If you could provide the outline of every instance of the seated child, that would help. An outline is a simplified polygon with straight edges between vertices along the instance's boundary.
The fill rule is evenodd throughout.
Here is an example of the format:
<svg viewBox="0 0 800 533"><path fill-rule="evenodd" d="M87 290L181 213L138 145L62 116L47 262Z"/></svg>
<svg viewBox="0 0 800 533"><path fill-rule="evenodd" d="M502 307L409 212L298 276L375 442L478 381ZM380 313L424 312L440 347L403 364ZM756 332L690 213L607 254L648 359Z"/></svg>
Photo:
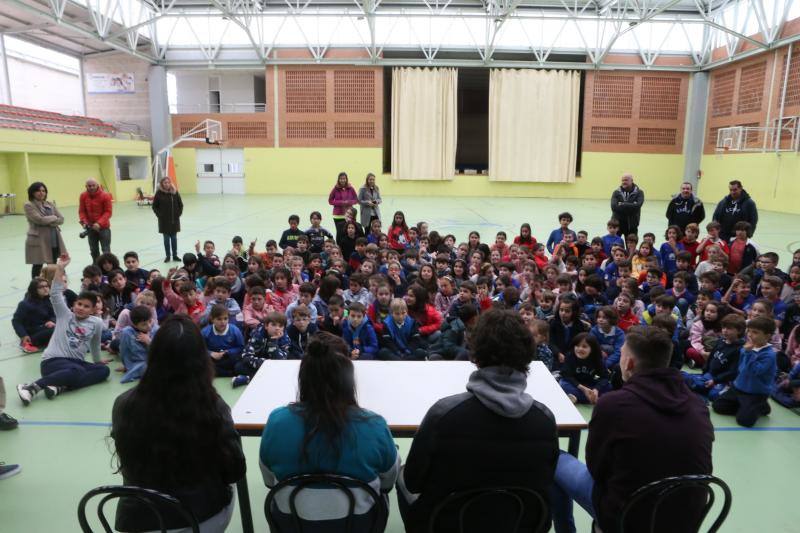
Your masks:
<svg viewBox="0 0 800 533"><path fill-rule="evenodd" d="M620 293L614 301L614 307L618 315L618 321L617 326L624 331L631 327L639 324L640 320L632 310L633 302L632 297L626 293Z"/></svg>
<svg viewBox="0 0 800 533"><path fill-rule="evenodd" d="M588 333L579 333L571 341L561 369L559 384L573 403L596 404L600 395L611 390L608 372L603 362L601 347L596 338Z"/></svg>
<svg viewBox="0 0 800 533"><path fill-rule="evenodd" d="M770 340L776 329L775 321L769 317L757 316L748 321L746 327L747 340L740 353L738 368L738 375L730 388L719 396L712 404L714 411L720 414L735 415L738 424L745 427L752 427L760 416L770 414L770 408L767 400L773 389L777 369L775 351L770 344Z"/></svg>
<svg viewBox="0 0 800 533"><path fill-rule="evenodd" d="M16 389L24 406L28 405L42 389L48 399L52 399L66 390L74 390L105 381L109 375L109 368L100 362L100 348L103 320L93 315L97 301L97 294L89 292L79 293L71 311L67 306L63 294L65 287L65 269L71 261L66 253L57 259L57 270L53 279L50 297L56 316L56 325L49 344L43 354L40 366L41 378L28 384L19 384ZM87 351L91 352L94 363L90 363L84 360Z"/></svg>
<svg viewBox="0 0 800 533"><path fill-rule="evenodd" d="M272 277L273 289L266 294L266 306L273 308L276 312L285 313L289 305L298 298L298 287L290 284L291 274L289 270L285 267L273 268Z"/></svg>
<svg viewBox="0 0 800 533"><path fill-rule="evenodd" d="M375 359L378 351L378 340L374 330L369 319L366 318L366 308L361 302L353 302L350 306L347 319L344 320L342 326L342 336L350 350L350 357L354 360L370 360Z"/></svg>
<svg viewBox="0 0 800 533"><path fill-rule="evenodd" d="M391 315L390 306L392 298L392 292L388 284L384 283L377 288L376 297L368 309L367 314L376 332L376 335L380 337L384 332L384 320Z"/></svg>
<svg viewBox="0 0 800 533"><path fill-rule="evenodd" d="M300 305L305 305L308 309L312 322L316 324L318 318L316 305L312 305L312 302L316 293L316 289L312 283L305 282L299 285L298 298L287 307L286 310L287 324L291 325L293 318L293 309Z"/></svg>
<svg viewBox="0 0 800 533"><path fill-rule="evenodd" d="M244 306L244 313L243 311L245 333L248 333L256 329L261 324L268 313L275 310L267 306L265 302L266 292L264 286L254 286L248 291L249 301Z"/></svg>
<svg viewBox="0 0 800 533"><path fill-rule="evenodd" d="M687 385L690 389L712 401L716 400L722 391L726 389L732 381L736 378L740 353L743 345L746 325L743 317L737 314L730 313L721 320L721 337L717 339L703 368L703 374L691 374L684 372L684 378Z"/></svg>
<svg viewBox="0 0 800 533"><path fill-rule="evenodd" d="M468 280L466 280L461 282L458 291L458 295L451 303L446 315L446 319L449 320L458 317L458 312L460 308L467 304L471 304L480 309L478 301L476 297L477 293L477 289L476 284Z"/></svg>
<svg viewBox="0 0 800 533"><path fill-rule="evenodd" d="M536 308L536 315L537 319L550 321L549 320L553 319L555 312L555 308L556 294L549 290L544 290Z"/></svg>
<svg viewBox="0 0 800 533"><path fill-rule="evenodd" d="M119 352L126 373L121 377L121 383L127 383L140 379L146 369L148 349L153 336L158 329L158 325L154 323L152 311L149 307L142 305L137 305L130 312L130 325L126 326L120 334L120 341Z"/></svg>
<svg viewBox="0 0 800 533"><path fill-rule="evenodd" d="M370 302L370 295L369 291L366 287L367 279L363 274L355 273L349 277L349 289L344 291L342 295L346 308L349 308L352 303L356 302L360 303L366 307Z"/></svg>
<svg viewBox="0 0 800 533"><path fill-rule="evenodd" d="M785 377L777 382L775 390L771 397L780 404L788 408L795 408L800 407L800 362L798 362Z"/></svg>
<svg viewBox="0 0 800 533"><path fill-rule="evenodd" d="M536 343L536 360L542 361L549 371L557 373L565 356L553 345L549 342L550 328L550 324L544 320L536 319L531 322L530 326L532 334Z"/></svg>
<svg viewBox="0 0 800 533"><path fill-rule="evenodd" d="M311 307L302 304L292 307L292 322L285 330L290 342L288 358L293 359L301 359L303 356L312 336L317 333L318 327L315 321L311 317Z"/></svg>
<svg viewBox="0 0 800 533"><path fill-rule="evenodd" d="M264 323L257 328L251 337L244 351L241 359L235 366L235 374L232 380L233 388L248 384L265 360L269 359L282 360L288 359L291 344L288 337L285 333L286 317L280 312L271 312L266 317Z"/></svg>
<svg viewBox="0 0 800 533"><path fill-rule="evenodd" d="M675 316L665 312L655 314L652 320L652 327L656 327L667 333L673 339L673 349L669 365L669 367L679 370L683 367L683 355L679 347L679 343L676 336L677 330L677 322Z"/></svg>
<svg viewBox="0 0 800 533"><path fill-rule="evenodd" d="M557 347L560 353L566 354L571 344L572 339L579 333L587 333L590 329L585 323L580 320L580 304L576 298L568 296L564 297L559 297L557 306L558 312L554 317L550 323L550 340L553 345Z"/></svg>
<svg viewBox="0 0 800 533"><path fill-rule="evenodd" d="M162 286L168 303L175 314L184 314L189 316L196 324L200 323L205 313L205 305L202 299L198 296L197 288L194 282L183 274L176 274L172 280L165 280Z"/></svg>
<svg viewBox="0 0 800 533"><path fill-rule="evenodd" d="M240 360L244 346L244 337L237 326L229 323L229 314L226 307L220 304L211 305L210 318L210 324L202 329L202 334L214 364L216 377L229 377L234 375L234 370Z"/></svg>
<svg viewBox="0 0 800 533"><path fill-rule="evenodd" d="M434 297L434 306L443 318L447 316L453 304L460 297L454 294L455 288L455 282L452 277L448 275L443 276L438 278L438 285L439 289Z"/></svg>
<svg viewBox="0 0 800 533"><path fill-rule="evenodd" d="M328 301L328 314L319 326L319 329L341 337L343 332L342 327L344 319L345 310L343 297L335 293Z"/></svg>
<svg viewBox="0 0 800 533"><path fill-rule="evenodd" d="M695 320L690 330L689 337L690 346L686 351L687 366L691 368L705 366L707 360L710 354L721 334L721 321L724 315L725 307L719 302L713 300L706 303L702 311L702 314L699 320Z"/></svg>
<svg viewBox="0 0 800 533"><path fill-rule="evenodd" d="M31 280L24 298L18 305L11 322L15 332L20 339L20 346L24 353L34 353L46 347L54 331L55 325L55 313L49 297L50 293L50 284L43 278L37 277Z"/></svg>
<svg viewBox="0 0 800 533"><path fill-rule="evenodd" d="M423 342L419 333L418 325L408 314L406 302L398 297L391 301L390 308L391 314L383 322L384 327L380 342L381 347L378 353L378 359L391 361L414 360L426 360L427 352L422 348Z"/></svg>
<svg viewBox="0 0 800 533"><path fill-rule="evenodd" d="M603 293L605 287L602 278L595 273L585 278L584 285L584 292L579 298L582 307L586 317L593 322L596 313L599 308L609 305L606 297Z"/></svg>
<svg viewBox="0 0 800 533"><path fill-rule="evenodd" d="M683 317L685 317L689 309L694 303L696 299L695 295L690 292L687 287L689 272L679 271L674 274L672 281L672 287L667 290L665 294L672 296L676 299L676 305L679 309Z"/></svg>
<svg viewBox="0 0 800 533"><path fill-rule="evenodd" d="M430 360L469 360L468 338L477 323L478 317L478 307L472 303L468 303L458 308L457 316L443 323L441 327L441 336L429 346Z"/></svg>
<svg viewBox="0 0 800 533"><path fill-rule="evenodd" d="M596 325L591 328L590 333L597 340L601 347L603 360L605 367L610 369L619 365L621 354L621 348L625 340L625 335L623 330L618 326L619 316L615 308L610 306L604 306L598 309L596 317Z"/></svg>
<svg viewBox="0 0 800 533"><path fill-rule="evenodd" d="M206 325L210 322L209 317L211 309L214 305L223 305L228 311L230 323L240 328L243 320L243 316L239 305L234 299L230 297L231 291L230 283L224 278L220 276L213 279L214 283L213 299L209 302L200 323L202 325Z"/></svg>
<svg viewBox="0 0 800 533"><path fill-rule="evenodd" d="M132 283L139 291L144 289L149 276L149 272L139 267L139 258L137 253L133 251L130 251L124 254L124 262L126 269L124 274L128 282Z"/></svg>

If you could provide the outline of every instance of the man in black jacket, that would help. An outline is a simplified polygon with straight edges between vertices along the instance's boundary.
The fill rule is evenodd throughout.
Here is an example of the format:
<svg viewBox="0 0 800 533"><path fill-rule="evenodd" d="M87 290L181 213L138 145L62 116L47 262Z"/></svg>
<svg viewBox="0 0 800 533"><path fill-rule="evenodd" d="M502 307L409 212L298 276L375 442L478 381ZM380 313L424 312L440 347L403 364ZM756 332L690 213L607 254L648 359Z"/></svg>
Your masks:
<svg viewBox="0 0 800 533"><path fill-rule="evenodd" d="M668 225L676 225L684 232L687 225L690 223L700 224L706 216L703 202L693 194L693 187L691 183L687 182L683 182L679 194L673 197L668 206L666 213L666 217L668 220Z"/></svg>
<svg viewBox="0 0 800 533"><path fill-rule="evenodd" d="M403 522L408 533L428 531L428 521L435 506L453 492L477 488L504 486L526 487L539 492L546 498L551 485L558 456L557 430L554 416L548 408L535 400L525 392L529 365L535 352L532 335L516 311L493 309L481 315L471 340L472 360L478 368L470 377L465 393L443 398L430 408L420 426L398 480L398 500ZM513 515L498 504L491 513L486 513L469 524L477 531L503 530L503 518ZM437 532L454 530L457 513L447 506L437 522ZM528 530L536 517L525 516L520 530Z"/></svg>
<svg viewBox="0 0 800 533"><path fill-rule="evenodd" d="M645 198L644 192L634 183L632 174L624 174L621 179L621 186L612 193L611 204L612 218L616 219L619 223L619 235L624 237L630 234L637 234L640 218L641 209Z"/></svg>
<svg viewBox="0 0 800 533"><path fill-rule="evenodd" d="M720 236L726 243L735 236L734 225L740 221L747 221L751 226L748 237L752 237L755 231L758 220L758 214L757 207L754 201L743 188L741 181L737 180L733 180L729 182L729 195L725 196L718 204L713 215L713 221L721 223Z"/></svg>
<svg viewBox="0 0 800 533"><path fill-rule="evenodd" d="M712 470L712 445L714 434L708 411L702 400L688 389L679 371L668 367L673 344L669 336L658 328L636 326L629 329L621 353L620 367L624 384L620 390L608 393L600 398L593 412L586 447L586 466L570 455L562 453L559 458L555 480L560 492L551 504L556 533L575 532L572 516L572 500L577 501L595 520L604 533L617 532L621 512L631 494L648 483L668 477L689 474L710 474ZM696 524L687 524L702 513L704 499L690 492L685 495L673 498L659 509L656 532L675 533L697 531ZM626 531L645 531L650 526L645 513L652 508L652 503L645 502L626 520Z"/></svg>

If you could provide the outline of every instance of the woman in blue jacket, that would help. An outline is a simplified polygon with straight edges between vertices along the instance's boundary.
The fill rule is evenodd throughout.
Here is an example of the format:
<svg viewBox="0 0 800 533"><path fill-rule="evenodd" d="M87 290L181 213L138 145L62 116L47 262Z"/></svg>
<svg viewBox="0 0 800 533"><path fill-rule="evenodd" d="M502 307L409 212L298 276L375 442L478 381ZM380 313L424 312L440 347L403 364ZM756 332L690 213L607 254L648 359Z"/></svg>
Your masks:
<svg viewBox="0 0 800 533"><path fill-rule="evenodd" d="M396 481L399 469L399 457L386 422L382 417L359 407L356 398L353 364L348 356L348 347L340 337L322 331L311 341L301 362L298 378L299 401L272 411L269 417L262 438L260 450L260 464L265 484L272 488L280 481L298 474L323 473L343 475L363 480L378 492L387 493ZM304 492L297 500L299 514L306 520L313 520L314 532L319 527L332 531L343 524L347 509L347 499L337 497L338 489L315 489ZM353 488L356 504L352 525L355 532L368 531L373 519L371 501L359 488ZM288 500L291 487L276 496L271 512L282 529L291 529ZM377 517L383 521L382 530L387 517Z"/></svg>

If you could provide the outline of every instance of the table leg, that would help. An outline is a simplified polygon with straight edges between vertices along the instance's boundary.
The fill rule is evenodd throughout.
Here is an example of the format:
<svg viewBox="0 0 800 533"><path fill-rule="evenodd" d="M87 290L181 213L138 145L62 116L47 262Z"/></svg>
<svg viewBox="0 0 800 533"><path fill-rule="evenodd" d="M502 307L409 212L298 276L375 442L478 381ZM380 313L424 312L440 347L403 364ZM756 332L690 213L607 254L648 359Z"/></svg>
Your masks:
<svg viewBox="0 0 800 533"><path fill-rule="evenodd" d="M573 456L577 458L578 457L580 442L581 430L571 430L568 434L568 453Z"/></svg>
<svg viewBox="0 0 800 533"><path fill-rule="evenodd" d="M243 533L254 533L254 528L249 495L249 491L246 474L237 483L237 494L239 501L239 507L242 525L242 529Z"/></svg>

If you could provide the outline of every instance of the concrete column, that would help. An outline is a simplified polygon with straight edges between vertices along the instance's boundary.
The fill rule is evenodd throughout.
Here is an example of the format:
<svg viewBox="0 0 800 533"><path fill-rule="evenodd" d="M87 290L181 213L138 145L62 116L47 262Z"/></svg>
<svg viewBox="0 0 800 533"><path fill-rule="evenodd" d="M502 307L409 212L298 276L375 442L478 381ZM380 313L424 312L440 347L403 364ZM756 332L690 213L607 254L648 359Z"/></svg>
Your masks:
<svg viewBox="0 0 800 533"><path fill-rule="evenodd" d="M0 33L0 103L8 105L12 105L12 96L11 92L7 58L5 44L5 35Z"/></svg>
<svg viewBox="0 0 800 533"><path fill-rule="evenodd" d="M148 78L149 80L149 99L151 130L151 143L153 155L172 141L171 132L171 121L169 112L168 95L166 72L166 68L162 66L150 66Z"/></svg>
<svg viewBox="0 0 800 533"><path fill-rule="evenodd" d="M697 72L691 75L685 123L684 150L685 159L684 180L693 184L696 192L698 188L698 178L705 140L705 129L708 104L709 84L709 74L705 72Z"/></svg>

